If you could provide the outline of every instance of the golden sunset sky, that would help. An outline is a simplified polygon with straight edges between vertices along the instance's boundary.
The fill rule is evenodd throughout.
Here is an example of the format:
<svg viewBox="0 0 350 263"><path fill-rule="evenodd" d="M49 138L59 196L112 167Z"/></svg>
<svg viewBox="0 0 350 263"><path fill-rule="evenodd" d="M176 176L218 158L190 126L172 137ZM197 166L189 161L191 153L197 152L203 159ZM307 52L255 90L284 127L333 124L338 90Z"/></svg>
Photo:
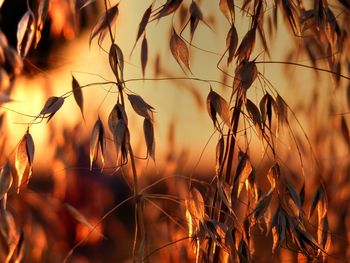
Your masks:
<svg viewBox="0 0 350 263"><path fill-rule="evenodd" d="M138 25L144 12L151 2L134 0L132 1L121 1L119 7L120 12L115 24L114 30L116 41L123 51L126 62L125 69L125 79L140 79L140 80L127 83L128 92L134 92L155 108L156 155L157 163L162 163L168 148L168 131L171 123L175 123L176 149L179 153L184 148L189 154L189 162L193 167L214 130L212 123L206 109L206 97L210 89L208 83L195 81L153 81L141 80L140 54L141 38L130 58L130 53L136 38ZM71 75L73 74L81 85L93 82L103 82L102 77L108 80L115 80L108 62L108 54L97 46L97 39L93 40L91 47L89 47L90 30L85 30L76 38L71 40L61 49L51 55L50 60L57 63L54 68L32 78L23 77L18 82L12 97L17 101L7 106L25 114L38 115L48 96L60 96L71 89ZM216 1L201 1L201 6L205 21L210 25L212 29L200 22L193 40L193 45L202 49L190 47L190 63L193 74L187 72L187 76L222 81L222 75L215 66L226 48L225 39L230 26L221 14ZM166 73L158 77L187 77L169 52L169 41L173 23L177 33L181 31L179 24L179 15L177 12L174 17L170 16L159 22L155 21L149 24L146 31L149 49L149 57L145 78L154 78L155 57L160 53L161 59L161 69ZM86 124L82 128L82 138L89 138L93 125L99 113L107 128L107 118L116 100L115 88L106 96L109 85L98 86L83 89ZM275 86L287 102L291 104L306 97L298 89L313 76L302 70L290 67L289 74L294 73L299 78L287 79L284 66L278 65L260 64L258 68ZM48 142L50 134L46 121L31 128L36 145L37 162L46 165L46 160L52 158L54 147ZM64 126L72 127L83 120L72 96L65 101L63 107L50 122L54 129L60 130ZM287 54L295 45L280 18L277 39L268 39L272 56L271 60L285 60ZM132 143L136 149L140 149L139 154L144 155L145 149L139 146L144 145L142 127L142 118L135 114L129 104L128 110ZM26 125L15 124L18 122L28 122L28 118L8 112L8 124L11 131L11 143L9 148L14 147L26 130ZM203 156L201 166L214 163L215 145L218 135L214 135ZM236 16L236 25L240 43L248 27L245 16L238 12ZM264 53L258 40L252 57L258 56L257 61L270 60ZM258 81L247 94L254 103L261 94ZM219 84L213 83L212 88L229 100L230 90ZM106 38L102 47L109 51L110 41ZM228 68L229 74L234 75L235 64ZM189 29L183 32L183 37L189 40ZM257 150L263 154L263 149L260 145ZM225 68L226 59L220 65ZM305 92L309 92L309 87L305 87ZM197 104L199 97L201 104ZM196 93L197 99L192 95ZM233 83L229 78L228 83Z"/></svg>

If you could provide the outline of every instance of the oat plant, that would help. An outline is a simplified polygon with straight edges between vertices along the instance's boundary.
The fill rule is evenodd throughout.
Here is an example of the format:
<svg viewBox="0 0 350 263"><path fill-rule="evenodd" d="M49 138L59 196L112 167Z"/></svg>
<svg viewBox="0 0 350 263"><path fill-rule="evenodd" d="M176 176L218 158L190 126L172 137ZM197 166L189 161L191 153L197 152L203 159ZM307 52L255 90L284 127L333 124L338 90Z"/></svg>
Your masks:
<svg viewBox="0 0 350 263"><path fill-rule="evenodd" d="M114 96L115 102L106 122L96 114L96 121L92 129L90 141L90 170L98 163L103 172L105 160L110 160L105 148L112 143L116 155L114 170L121 171L127 166L132 176L132 195L107 212L94 226L74 207L67 203L66 208L76 220L88 226L91 232L68 252L64 262L69 262L76 249L81 246L104 220L123 205L132 201L134 218L133 243L130 253L133 262L260 262L283 261L289 252L291 261L331 262L346 259L346 253L333 238L329 216L332 190L332 169L320 158L319 142L314 142L313 137L327 137L321 122L311 129L311 136L298 118L299 113L294 110L266 74L273 65L285 66L286 71L297 68L314 74L319 81L330 76L331 92L347 89L349 99L349 76L350 54L349 24L350 4L347 0L270 0L222 0L215 2L216 11L201 9L210 0L196 1L182 0L150 1L136 29L132 52L140 51L140 78L125 79L127 57L118 44L118 37L114 34L120 12L125 12L119 2L102 0L103 13L91 29L89 45L97 45L108 54L108 60L114 79L81 85L79 79L72 75L72 87L66 94L49 97L42 109L27 125L27 131L15 149L14 166L16 182L15 191L20 192L31 177L34 158L34 142L30 133L32 126L45 120L50 121L69 97L74 97L84 119L84 91L91 86L112 86L116 92L108 92L107 96ZM176 169L164 173L160 179L150 182L137 174L137 162L155 162L157 158L155 146L156 110L137 93L128 88L129 83L172 81L176 84L178 80L196 84L207 90L206 109L215 131L210 140L217 139L216 150L211 153L216 164L210 177L204 180ZM22 70L22 63L29 51L37 45L49 5L49 0L41 0L34 8L28 3L28 10L18 25L17 40L17 52L6 44L5 37L1 37L2 65L13 80ZM1 240L6 248L1 255L2 262L21 262L24 234L16 228L13 217L6 207L7 194L13 182L10 162L6 162L0 173L1 227ZM181 69L182 75L175 75L165 67L158 68L163 56L156 58L156 78L146 78L150 55L148 49L153 43L147 32L151 27L156 28L161 23L168 23L170 34L164 43ZM316 98L312 104L323 104L328 106L327 118L339 119L330 135L338 140L339 145L348 147L350 140L345 108L330 99L325 102ZM198 77L191 64L191 56L193 51L213 54L212 60L204 62L215 66L222 80ZM227 34L218 41L226 44L226 50L213 51L202 48L196 37L199 26L210 30L226 29ZM131 137L136 136L129 127L128 116L135 113L142 119L146 157L141 160L134 153ZM295 47L285 60L273 60L275 49L271 47L277 35L288 32ZM155 228L146 216L156 211L165 216L167 233L162 227ZM263 156L257 154L256 143L263 149ZM325 152L330 156L334 150L332 144ZM83 1L82 9L95 1ZM156 192L157 187L166 187L166 192ZM307 63L299 62L299 56L306 57ZM130 104L133 112L128 112L125 104ZM140 179L149 183L141 188ZM179 186L175 192L170 188L175 185ZM348 173L345 167L338 172ZM315 87L315 94L322 93ZM247 28L238 28L243 23Z"/></svg>

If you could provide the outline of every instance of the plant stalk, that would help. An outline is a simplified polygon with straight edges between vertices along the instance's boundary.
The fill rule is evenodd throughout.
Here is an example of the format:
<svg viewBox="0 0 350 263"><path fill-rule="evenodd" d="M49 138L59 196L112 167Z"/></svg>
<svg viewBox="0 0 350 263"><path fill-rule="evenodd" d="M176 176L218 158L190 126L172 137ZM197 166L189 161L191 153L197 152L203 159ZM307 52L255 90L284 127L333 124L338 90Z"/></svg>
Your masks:
<svg viewBox="0 0 350 263"><path fill-rule="evenodd" d="M136 254L138 235L139 231L142 239L145 235L145 232L143 216L141 197L139 196L138 185L138 178L136 168L135 159L130 141L129 139L127 146L129 153L132 171L134 184L134 188L135 212L135 228L133 248L132 255L133 253L133 262L136 263ZM117 85L119 94L123 108L125 109L125 103L123 89L123 82L120 78L118 74L116 75L117 81ZM108 21L108 29L110 37L112 43L114 43L114 39L111 28L110 21ZM104 0L105 11L108 12L107 0ZM140 259L141 262L141 256Z"/></svg>
<svg viewBox="0 0 350 263"><path fill-rule="evenodd" d="M233 163L234 153L236 146L236 139L237 135L241 109L243 102L243 98L242 94L240 90L238 90L236 95L236 99L234 108L231 120L232 127L232 131L229 131L229 135L227 138L225 153L223 164L226 162L226 170L225 181L228 185L232 184L232 175L231 177ZM219 205L220 209L218 212L218 221L221 222L224 220L223 215L228 212L228 208L220 200ZM218 263L220 259L220 253L221 249L217 246L215 246L213 254L214 254L212 263ZM216 190L215 201L218 197L218 191ZM223 177L223 173L221 172L218 179L222 179L220 178ZM212 245L208 247L210 248L212 246ZM215 206L215 202L213 205Z"/></svg>

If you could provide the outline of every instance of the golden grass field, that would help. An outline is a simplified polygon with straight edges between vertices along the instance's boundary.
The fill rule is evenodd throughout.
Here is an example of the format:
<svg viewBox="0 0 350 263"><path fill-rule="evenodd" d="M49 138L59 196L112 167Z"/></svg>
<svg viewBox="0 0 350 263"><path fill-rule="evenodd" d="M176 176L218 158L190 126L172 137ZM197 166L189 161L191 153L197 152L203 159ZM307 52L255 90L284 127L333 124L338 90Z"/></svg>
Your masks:
<svg viewBox="0 0 350 263"><path fill-rule="evenodd" d="M0 121L1 125L0 142L0 262L70 262L74 263L133 262L348 262L350 257L349 242L350 217L348 204L350 199L349 162L350 52L349 25L350 3L346 0L244 0L196 1L178 0L156 1L59 0L15 1L0 1Z"/></svg>

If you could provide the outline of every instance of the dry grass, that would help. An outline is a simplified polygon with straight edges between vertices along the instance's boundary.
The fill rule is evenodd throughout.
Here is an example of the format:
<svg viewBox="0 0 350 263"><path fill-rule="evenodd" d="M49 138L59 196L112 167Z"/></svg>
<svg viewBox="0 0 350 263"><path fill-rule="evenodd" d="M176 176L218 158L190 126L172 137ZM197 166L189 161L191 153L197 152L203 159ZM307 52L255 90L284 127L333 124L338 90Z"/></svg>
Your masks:
<svg viewBox="0 0 350 263"><path fill-rule="evenodd" d="M103 13L91 30L89 45L97 45L109 56L105 59L113 73L113 79L81 85L78 77L72 76L72 89L61 95L48 97L40 112L34 116L22 114L31 119L26 123L27 131L11 153L5 153L6 137L1 142L1 158L4 164L0 174L0 262L240 262L349 262L349 164L348 160L350 139L348 123L350 46L348 17L350 6L347 1L314 0L311 6L306 1L288 0L275 1L253 0L239 1L219 0L217 13L200 8L204 3L191 1L169 0L162 4L156 2L147 7L136 31L137 35L132 51L142 40L140 52L140 78L126 78L127 59L114 33L119 14L125 12L126 5L103 0ZM212 155L216 165L206 176L197 176L195 168L188 170L184 169L185 156L174 151L175 139L170 128L167 156L157 156L156 112L161 111L128 87L130 83L146 81L165 81L197 83L208 90L206 100L207 112L215 131L209 140L218 139ZM9 103L12 86L8 84L23 72L23 61L38 41L47 13L48 0L41 0L37 6L28 9L18 25L18 43L17 50L6 43L6 36L2 33L0 42L2 84L1 104ZM32 170L35 163L35 143L30 132L34 126L44 121L54 123L56 114L72 96L81 112L82 120L75 128L52 134L56 149L52 175L48 177ZM89 140L80 139L81 129L90 124L85 121L87 106L83 96L87 87L108 87L107 96L113 96L115 103L106 120L97 116ZM167 49L181 69L182 75L174 76L166 66L159 68L159 62L167 59L157 53L154 79L145 77L153 54L148 52L153 40L149 33L159 23L169 23L170 34L166 41ZM306 87L312 85L310 96L305 92L307 103L291 106L290 99L269 80L269 66L286 67L287 74L300 80ZM273 60L277 52L274 43L274 35L283 34L278 16L283 18L296 47L285 60ZM199 27L212 28L213 34L223 29L227 31L220 39L226 46L224 52L205 50L196 37ZM222 75L222 81L197 76L191 62L193 52L214 55L212 60L201 62L216 66L215 72ZM138 156L139 151L131 138L140 135L131 128L129 119L132 114L143 121L144 155ZM305 77L298 72L291 72L290 68L315 73L314 77ZM157 167L157 158L165 158L164 167ZM202 101L201 95L190 88L196 99ZM89 8L93 1L83 1L84 8ZM238 28L239 22L248 26L244 29ZM307 63L300 62L299 58L306 58ZM148 166L154 162L154 171ZM310 78L314 83L307 83Z"/></svg>

